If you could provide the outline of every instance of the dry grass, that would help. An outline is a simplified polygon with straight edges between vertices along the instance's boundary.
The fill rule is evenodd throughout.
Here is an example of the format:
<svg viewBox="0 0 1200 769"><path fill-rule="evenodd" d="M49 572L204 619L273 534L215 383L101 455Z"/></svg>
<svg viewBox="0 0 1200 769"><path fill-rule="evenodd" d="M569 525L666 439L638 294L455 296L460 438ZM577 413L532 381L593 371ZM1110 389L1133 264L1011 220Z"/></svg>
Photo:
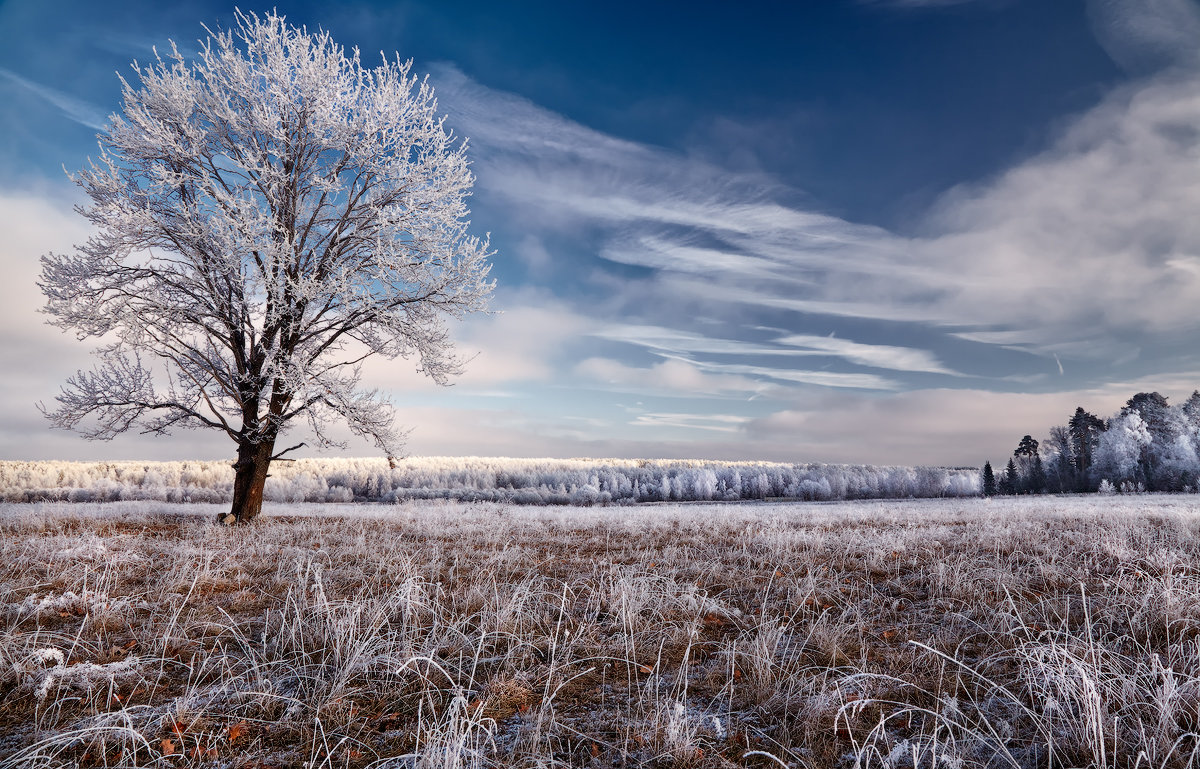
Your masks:
<svg viewBox="0 0 1200 769"><path fill-rule="evenodd" d="M137 503L0 507L0 768L78 766L361 767L556 766L769 767L1184 767L1200 764L1200 521L1191 496L942 501L888 503L691 505L571 509L447 504L276 508L252 528L217 529L208 507Z"/></svg>

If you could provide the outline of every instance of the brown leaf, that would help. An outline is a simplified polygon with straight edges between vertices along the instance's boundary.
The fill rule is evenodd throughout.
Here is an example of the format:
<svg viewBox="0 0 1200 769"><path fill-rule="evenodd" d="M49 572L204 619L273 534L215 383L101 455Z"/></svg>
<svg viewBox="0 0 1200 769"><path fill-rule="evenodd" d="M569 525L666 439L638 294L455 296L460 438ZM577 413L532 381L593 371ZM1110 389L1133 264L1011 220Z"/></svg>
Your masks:
<svg viewBox="0 0 1200 769"><path fill-rule="evenodd" d="M243 720L227 728L227 732L230 742L234 741L245 734L247 727L247 723Z"/></svg>
<svg viewBox="0 0 1200 769"><path fill-rule="evenodd" d="M164 738L160 744L162 755L173 755L177 753L175 744L173 740Z"/></svg>

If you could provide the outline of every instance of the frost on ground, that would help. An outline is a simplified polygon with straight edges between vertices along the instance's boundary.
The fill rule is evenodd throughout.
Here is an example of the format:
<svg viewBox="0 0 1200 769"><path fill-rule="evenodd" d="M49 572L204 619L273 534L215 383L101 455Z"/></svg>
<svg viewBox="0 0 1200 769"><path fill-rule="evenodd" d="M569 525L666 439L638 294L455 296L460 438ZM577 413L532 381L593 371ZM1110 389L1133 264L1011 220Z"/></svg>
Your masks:
<svg viewBox="0 0 1200 769"><path fill-rule="evenodd" d="M209 524L218 506L141 503L0 505L0 767L134 766L291 767L621 766L688 767L1186 767L1200 764L1200 520L1191 495L797 504L730 504L589 508L545 508L430 502L397 505L276 505L254 526L230 529Z"/></svg>

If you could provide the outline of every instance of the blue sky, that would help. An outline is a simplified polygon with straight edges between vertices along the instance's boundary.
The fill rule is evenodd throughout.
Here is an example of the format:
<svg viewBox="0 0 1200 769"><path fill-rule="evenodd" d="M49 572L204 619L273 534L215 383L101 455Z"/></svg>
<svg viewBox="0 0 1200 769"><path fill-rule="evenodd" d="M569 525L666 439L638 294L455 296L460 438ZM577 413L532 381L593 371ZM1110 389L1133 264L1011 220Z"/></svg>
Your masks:
<svg viewBox="0 0 1200 769"><path fill-rule="evenodd" d="M1200 313L1200 6L1192 0L833 0L734 7L727 3L277 3L292 24L325 28L344 46L410 57L432 79L451 127L469 138L477 183L471 210L475 231L493 233L497 313L456 327L460 348L477 356L453 388L423 382L406 361L370 363L368 378L391 392L414 454L691 457L894 463L979 464L1006 456L1026 431L1040 438L1081 404L1106 415L1137 390L1156 389L1178 400L1200 385ZM0 458L208 458L232 454L224 437L185 432L170 440L128 436L100 445L47 428L32 404L51 400L66 375L89 364L88 347L40 323L36 259L86 238L76 191L63 174L96 154L95 132L119 106L119 73L172 38L186 51L212 27L232 24L234 6L215 3L47 3L9 0L0 5L0 260L0 354L7 370L0 392ZM352 440L348 454L371 453Z"/></svg>

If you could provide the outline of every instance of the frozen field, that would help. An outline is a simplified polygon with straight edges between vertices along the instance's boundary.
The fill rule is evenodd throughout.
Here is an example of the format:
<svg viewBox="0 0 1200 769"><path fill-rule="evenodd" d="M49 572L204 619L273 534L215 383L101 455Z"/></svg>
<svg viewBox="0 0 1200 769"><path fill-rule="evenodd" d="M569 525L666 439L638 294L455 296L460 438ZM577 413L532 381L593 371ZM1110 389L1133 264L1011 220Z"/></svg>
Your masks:
<svg viewBox="0 0 1200 769"><path fill-rule="evenodd" d="M276 504L250 528L226 529L209 523L223 505L149 503L0 505L0 767L110 766L329 767L578 766L1183 767L1196 765L1200 708L1200 496L1139 495L823 503L665 504L579 508L424 502L396 505Z"/></svg>

